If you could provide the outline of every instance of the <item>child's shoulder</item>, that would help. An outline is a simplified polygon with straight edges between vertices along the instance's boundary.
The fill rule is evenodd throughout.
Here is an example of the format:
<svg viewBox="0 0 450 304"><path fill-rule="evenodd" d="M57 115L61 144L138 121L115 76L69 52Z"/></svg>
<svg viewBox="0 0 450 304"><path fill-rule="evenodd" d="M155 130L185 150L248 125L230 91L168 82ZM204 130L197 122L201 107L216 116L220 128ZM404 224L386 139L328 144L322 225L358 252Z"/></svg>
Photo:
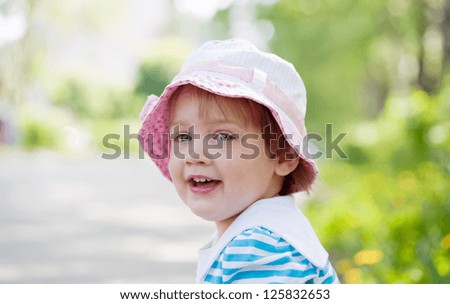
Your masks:
<svg viewBox="0 0 450 304"><path fill-rule="evenodd" d="M255 244L253 245L261 244L265 244L274 246L282 244L287 246L287 243L282 237L271 230L263 226L254 226L256 227L249 228L244 230L238 234L232 239L228 245L229 246L238 245L236 244L248 245Z"/></svg>
<svg viewBox="0 0 450 304"><path fill-rule="evenodd" d="M264 255L280 253L292 252L296 252L295 248L279 235L267 228L262 226L254 226L256 227L249 228L242 231L238 234L225 246L224 251L225 252L230 250L234 252L240 248L246 252L258 251L260 255ZM233 248L239 248L237 249L231 249Z"/></svg>
<svg viewBox="0 0 450 304"><path fill-rule="evenodd" d="M244 230L235 236L224 248L216 261L223 272L223 276L224 282L243 282L266 283L273 282L308 283L315 283L326 280L335 281L336 277L329 262L325 270L317 267L278 234L262 226L256 226Z"/></svg>

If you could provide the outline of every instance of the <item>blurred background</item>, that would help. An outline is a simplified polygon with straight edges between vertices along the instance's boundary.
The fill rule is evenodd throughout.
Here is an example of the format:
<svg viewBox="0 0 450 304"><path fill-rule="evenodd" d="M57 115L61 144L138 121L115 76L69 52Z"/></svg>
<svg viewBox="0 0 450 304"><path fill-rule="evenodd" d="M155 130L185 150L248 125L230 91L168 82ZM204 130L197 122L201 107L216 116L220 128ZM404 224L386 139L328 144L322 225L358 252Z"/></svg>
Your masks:
<svg viewBox="0 0 450 304"><path fill-rule="evenodd" d="M335 152L318 160L320 178L309 196L301 195L296 198L326 247L342 283L450 283L450 66L450 0L314 0L226 0L182 0L160 1L130 0L0 0L0 283L194 283L197 251L210 237L215 226L193 216L149 159L140 157L137 139L124 140L124 134L136 134L140 126L139 111L149 94L160 94L191 51L207 40L237 37L249 39L261 49L274 52L294 64L304 80L308 91L307 131L325 136L327 123L333 126L333 140L340 133L346 134L338 145L348 157L342 158ZM112 160L101 156L113 152L104 145L106 134L118 134L111 142L120 147L121 157ZM316 144L325 153L324 141Z"/></svg>

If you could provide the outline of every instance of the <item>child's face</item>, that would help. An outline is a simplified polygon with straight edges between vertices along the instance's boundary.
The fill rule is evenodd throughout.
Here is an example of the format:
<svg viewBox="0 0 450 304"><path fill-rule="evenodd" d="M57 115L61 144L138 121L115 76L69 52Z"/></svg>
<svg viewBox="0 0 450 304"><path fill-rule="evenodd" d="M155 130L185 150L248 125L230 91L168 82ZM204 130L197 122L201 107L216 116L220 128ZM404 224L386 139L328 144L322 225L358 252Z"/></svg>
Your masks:
<svg viewBox="0 0 450 304"><path fill-rule="evenodd" d="M278 164L277 158L270 158L266 156L266 146L261 135L260 127L256 124L248 121L241 115L237 115L225 105L219 106L213 102L209 103L187 94L181 94L171 111L170 127L171 141L171 150L169 164L169 171L178 194L188 207L197 215L207 220L214 221L218 224L222 222L228 222L257 200L275 196L279 193L283 180L275 171ZM228 100L218 100L217 103L236 102L244 101ZM201 109L207 108L207 115L201 115ZM243 139L244 134L247 138Z"/></svg>

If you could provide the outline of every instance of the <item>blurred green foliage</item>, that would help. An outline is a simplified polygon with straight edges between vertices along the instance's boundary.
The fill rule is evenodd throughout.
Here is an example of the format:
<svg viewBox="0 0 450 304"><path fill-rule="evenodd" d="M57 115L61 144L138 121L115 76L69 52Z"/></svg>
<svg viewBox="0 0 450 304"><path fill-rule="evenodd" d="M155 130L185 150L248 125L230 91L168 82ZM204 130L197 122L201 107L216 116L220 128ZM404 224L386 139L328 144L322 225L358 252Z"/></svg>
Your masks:
<svg viewBox="0 0 450 304"><path fill-rule="evenodd" d="M41 147L54 149L58 148L59 142L59 138L55 134L55 130L45 122L36 120L27 120L22 126L23 130L22 130L24 138L23 139L23 146L28 149L38 148L36 147L42 148Z"/></svg>
<svg viewBox="0 0 450 304"><path fill-rule="evenodd" d="M130 89L112 87L95 83L91 83L86 80L73 78L68 78L60 81L53 91L52 101L56 105L70 110L74 113L81 119L87 120L120 119L126 117L135 117L142 105L142 98L136 97Z"/></svg>
<svg viewBox="0 0 450 304"><path fill-rule="evenodd" d="M81 117L87 117L92 116L91 104L89 98L86 93L86 85L79 81L75 79L69 79L57 88L53 98L54 103L57 105L67 106L70 109L75 113Z"/></svg>
<svg viewBox="0 0 450 304"><path fill-rule="evenodd" d="M321 187L306 211L330 252L339 275L343 282L358 283L450 283L450 200L448 191L450 187L449 160L450 151L449 116L449 89L433 98L423 91L416 91L403 98L389 98L383 111L376 121L356 124L350 135L362 132L348 140L343 148L348 154L349 160L322 160L321 165Z"/></svg>
<svg viewBox="0 0 450 304"><path fill-rule="evenodd" d="M150 91L151 93L160 96L164 89L167 85L172 79L168 74L166 69L161 62L149 61L143 63L140 67L138 73L139 77L136 85L135 92L142 96L148 96Z"/></svg>
<svg viewBox="0 0 450 304"><path fill-rule="evenodd" d="M134 94L145 100L148 95L153 94L159 96L177 73L181 67L185 59L190 53L191 49L185 40L173 36L169 36L162 38L153 49L148 53L150 53L141 63L138 70L136 84L134 90Z"/></svg>

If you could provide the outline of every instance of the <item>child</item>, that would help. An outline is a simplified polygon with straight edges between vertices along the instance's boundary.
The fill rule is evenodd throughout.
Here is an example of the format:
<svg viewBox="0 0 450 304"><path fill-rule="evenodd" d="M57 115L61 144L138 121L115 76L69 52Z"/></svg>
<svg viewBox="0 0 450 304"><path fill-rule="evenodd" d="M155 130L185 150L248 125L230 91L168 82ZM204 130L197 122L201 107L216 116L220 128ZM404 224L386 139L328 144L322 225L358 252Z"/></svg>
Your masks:
<svg viewBox="0 0 450 304"><path fill-rule="evenodd" d="M171 180L184 203L197 215L206 220L215 222L217 231L213 239L199 251L199 261L197 271L197 283L339 283L338 278L328 260L328 254L323 248L308 221L296 206L292 193L309 190L317 174L317 169L313 161L306 157L302 145L306 135L304 120L306 109L306 92L302 81L293 65L273 54L262 52L247 41L236 39L221 41L211 41L204 44L187 59L180 72L168 86L160 97L150 96L141 113L143 123L139 133L142 146L166 177Z"/></svg>

